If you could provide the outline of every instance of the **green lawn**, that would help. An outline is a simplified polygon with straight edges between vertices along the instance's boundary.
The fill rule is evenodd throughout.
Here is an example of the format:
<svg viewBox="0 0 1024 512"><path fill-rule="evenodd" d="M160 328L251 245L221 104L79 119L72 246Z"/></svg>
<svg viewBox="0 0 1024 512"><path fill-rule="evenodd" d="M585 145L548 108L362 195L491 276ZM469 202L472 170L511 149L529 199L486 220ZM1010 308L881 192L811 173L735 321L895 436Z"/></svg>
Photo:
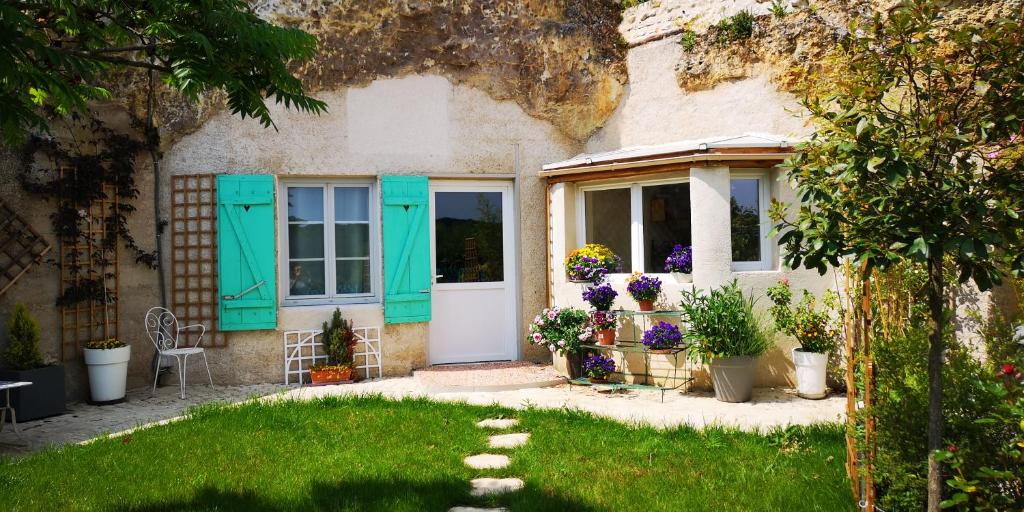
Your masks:
<svg viewBox="0 0 1024 512"><path fill-rule="evenodd" d="M237 407L206 407L194 410L194 418L134 433L129 437L58 449L0 462L0 501L7 510L108 510L131 511L205 510L443 510L456 505L500 505L516 510L720 510L805 510L836 511L853 509L843 465L844 451L842 432L838 426L794 428L757 435L719 429L697 430L682 428L666 431L631 427L579 413L540 410L512 411L495 407L441 404L420 400L391 401L380 398L347 398L308 402L252 403ZM514 461L506 470L474 471L461 464L464 456L486 451L487 433L474 425L478 420L495 416L517 417L532 437L525 447L505 451ZM515 494L480 500L469 499L469 480L479 476L519 476L527 487Z"/></svg>

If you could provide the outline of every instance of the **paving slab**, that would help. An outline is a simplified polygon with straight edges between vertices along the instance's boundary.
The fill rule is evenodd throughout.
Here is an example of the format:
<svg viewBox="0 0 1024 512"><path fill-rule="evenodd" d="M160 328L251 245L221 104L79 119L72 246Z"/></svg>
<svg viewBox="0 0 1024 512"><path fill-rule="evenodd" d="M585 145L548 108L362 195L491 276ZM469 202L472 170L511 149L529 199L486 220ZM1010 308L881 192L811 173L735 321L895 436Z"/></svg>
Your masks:
<svg viewBox="0 0 1024 512"><path fill-rule="evenodd" d="M470 481L472 487L471 496L477 497L514 492L523 488L525 484L521 479L515 478L477 478Z"/></svg>
<svg viewBox="0 0 1024 512"><path fill-rule="evenodd" d="M489 447L494 448L515 448L524 445L529 440L530 434L528 433L513 433L509 434L493 435L489 437Z"/></svg>
<svg viewBox="0 0 1024 512"><path fill-rule="evenodd" d="M511 462L508 456L496 454L480 454L467 457L464 460L464 464L469 467L475 469L500 469L508 466Z"/></svg>
<svg viewBox="0 0 1024 512"><path fill-rule="evenodd" d="M498 430L511 428L518 425L519 421L515 419L491 418L480 421L476 425L481 428L498 429Z"/></svg>

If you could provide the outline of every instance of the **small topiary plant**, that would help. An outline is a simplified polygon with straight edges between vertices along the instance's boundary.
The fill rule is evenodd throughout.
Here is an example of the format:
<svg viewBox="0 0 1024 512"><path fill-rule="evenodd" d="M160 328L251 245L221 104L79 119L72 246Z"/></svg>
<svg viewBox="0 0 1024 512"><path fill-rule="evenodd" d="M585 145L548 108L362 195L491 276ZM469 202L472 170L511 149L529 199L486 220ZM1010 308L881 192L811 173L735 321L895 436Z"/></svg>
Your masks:
<svg viewBox="0 0 1024 512"><path fill-rule="evenodd" d="M9 343L4 355L8 365L13 369L21 371L37 368L44 365L43 358L39 348L40 338L40 328L38 322L32 318L24 304L20 303L15 305L7 324Z"/></svg>
<svg viewBox="0 0 1024 512"><path fill-rule="evenodd" d="M354 366L353 355L355 343L355 334L352 328L352 322L343 318L339 309L336 308L329 322L323 324L322 346L327 356L327 364L315 365L315 369L322 369L330 367L346 368Z"/></svg>

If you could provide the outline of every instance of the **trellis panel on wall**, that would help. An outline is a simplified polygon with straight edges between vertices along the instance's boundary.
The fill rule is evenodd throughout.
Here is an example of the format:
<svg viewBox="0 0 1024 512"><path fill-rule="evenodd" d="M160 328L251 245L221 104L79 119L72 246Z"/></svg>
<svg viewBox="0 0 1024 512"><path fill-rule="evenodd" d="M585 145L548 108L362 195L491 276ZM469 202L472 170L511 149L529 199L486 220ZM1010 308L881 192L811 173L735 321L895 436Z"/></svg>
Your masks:
<svg viewBox="0 0 1024 512"><path fill-rule="evenodd" d="M98 301L89 299L60 307L61 321L62 359L67 360L79 357L83 345L91 341L118 337L119 311L119 270L118 260L120 243L116 242L106 247L102 242L105 226L115 211L117 204L116 189L111 185L103 185L104 198L96 201L83 213L82 236L75 240L60 240L60 271L61 291L67 290L84 279L97 279L102 283L106 300ZM102 255L101 262L91 255ZM75 172L66 168L62 173Z"/></svg>
<svg viewBox="0 0 1024 512"><path fill-rule="evenodd" d="M171 288L171 309L183 325L202 324L206 329L202 344L207 347L226 347L226 334L218 329L219 304L218 299L217 246L217 205L216 174L172 176L172 205L171 228L172 237Z"/></svg>
<svg viewBox="0 0 1024 512"><path fill-rule="evenodd" d="M0 295L4 294L19 278L29 271L32 266L38 263L53 248L50 244L9 206L0 200Z"/></svg>

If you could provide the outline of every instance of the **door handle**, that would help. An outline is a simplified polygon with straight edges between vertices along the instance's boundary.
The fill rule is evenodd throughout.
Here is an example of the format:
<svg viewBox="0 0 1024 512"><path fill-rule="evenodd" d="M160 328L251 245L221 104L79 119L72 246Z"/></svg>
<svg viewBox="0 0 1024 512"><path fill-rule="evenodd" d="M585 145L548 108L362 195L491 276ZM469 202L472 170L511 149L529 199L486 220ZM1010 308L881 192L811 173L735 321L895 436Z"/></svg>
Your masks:
<svg viewBox="0 0 1024 512"><path fill-rule="evenodd" d="M440 274L436 275L435 274L434 279L436 279L443 278L444 276Z"/></svg>
<svg viewBox="0 0 1024 512"><path fill-rule="evenodd" d="M430 292L430 290L428 289L421 289L423 290L419 290L419 293L425 294L429 294Z"/></svg>

